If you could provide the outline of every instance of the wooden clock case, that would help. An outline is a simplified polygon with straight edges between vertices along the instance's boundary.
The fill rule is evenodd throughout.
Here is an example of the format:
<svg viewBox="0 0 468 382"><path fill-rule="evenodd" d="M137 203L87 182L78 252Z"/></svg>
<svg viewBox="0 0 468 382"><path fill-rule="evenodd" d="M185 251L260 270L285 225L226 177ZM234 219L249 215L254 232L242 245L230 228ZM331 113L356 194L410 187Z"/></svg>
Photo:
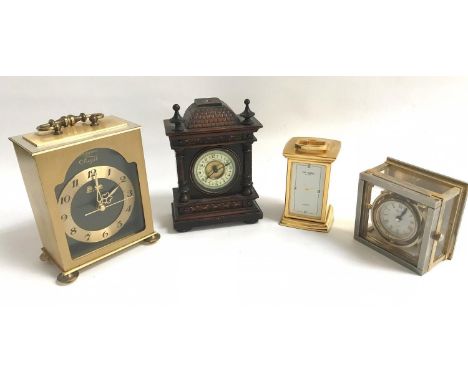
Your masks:
<svg viewBox="0 0 468 382"><path fill-rule="evenodd" d="M175 151L176 157L178 181L178 188L173 189L172 217L175 230L182 232L187 231L194 227L221 223L234 222L255 223L264 216L256 201L258 195L252 184L252 145L256 140L254 135L262 126L249 108L249 100L245 100L245 111L237 116L224 102L217 98L203 98L195 100L193 104L187 109L182 118L179 112L179 105L173 105L174 114L173 118L164 120L165 131L170 141L171 148ZM196 184L192 177L195 160L204 152L212 149L217 149L227 151L234 156L237 163L237 172L236 177L227 188L215 193L200 189Z"/></svg>

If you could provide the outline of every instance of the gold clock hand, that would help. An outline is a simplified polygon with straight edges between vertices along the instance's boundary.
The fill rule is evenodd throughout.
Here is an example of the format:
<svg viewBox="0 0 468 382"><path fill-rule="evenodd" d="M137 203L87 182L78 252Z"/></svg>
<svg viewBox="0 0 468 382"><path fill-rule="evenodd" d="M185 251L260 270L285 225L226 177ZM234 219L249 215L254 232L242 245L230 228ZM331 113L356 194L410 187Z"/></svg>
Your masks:
<svg viewBox="0 0 468 382"><path fill-rule="evenodd" d="M96 192L96 200L99 206L102 202L102 196L100 192L99 187L100 186L98 181L97 174L94 175L94 176Z"/></svg>
<svg viewBox="0 0 468 382"><path fill-rule="evenodd" d="M135 196L130 196L132 197L128 197L121 200L113 203L107 206L102 206L105 208L99 208L90 212L85 214L85 216L88 216L97 212L102 211L106 211L104 210L114 205L124 202L125 200L133 198Z"/></svg>

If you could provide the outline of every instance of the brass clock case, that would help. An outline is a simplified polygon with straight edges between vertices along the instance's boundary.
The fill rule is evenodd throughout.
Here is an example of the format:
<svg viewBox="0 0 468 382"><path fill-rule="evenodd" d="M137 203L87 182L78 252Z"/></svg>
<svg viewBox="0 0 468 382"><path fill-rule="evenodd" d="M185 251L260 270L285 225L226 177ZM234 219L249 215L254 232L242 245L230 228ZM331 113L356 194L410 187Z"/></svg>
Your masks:
<svg viewBox="0 0 468 382"><path fill-rule="evenodd" d="M61 271L58 280L61 284L74 281L78 275L79 270L86 267L142 241L156 241L160 236L154 231L142 144L140 126L114 116L103 116L98 113L93 115L67 116L40 126L37 133L30 133L10 138L13 143L43 246L41 259L53 261ZM81 249L78 255L74 251L72 244L81 242L70 238L69 225L72 217L68 208L61 207L60 202L62 197L71 203L76 196L61 193L64 189L71 190L75 181L84 183L85 170L94 168L100 160L93 154L103 149L111 151L122 157L124 162L132 165L136 170L132 184L119 189L119 200L125 192L138 193L143 225L141 229L124 231L131 226L120 218L111 224L112 231L99 231L104 240L94 240ZM101 163L102 171L109 171L110 165ZM107 201L103 208L111 208L109 198L110 190ZM81 171L75 171L70 175L71 168L79 168ZM115 175L119 177L124 176L116 170ZM109 187L117 183L109 180ZM118 227L120 219L123 227ZM97 212L89 217L97 216ZM123 201L118 205L127 203Z"/></svg>

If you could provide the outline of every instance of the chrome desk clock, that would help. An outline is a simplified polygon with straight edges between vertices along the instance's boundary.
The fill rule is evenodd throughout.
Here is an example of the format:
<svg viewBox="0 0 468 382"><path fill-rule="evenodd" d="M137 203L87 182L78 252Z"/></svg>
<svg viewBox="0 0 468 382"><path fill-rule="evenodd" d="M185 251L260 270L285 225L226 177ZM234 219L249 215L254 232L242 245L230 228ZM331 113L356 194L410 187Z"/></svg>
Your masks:
<svg viewBox="0 0 468 382"><path fill-rule="evenodd" d="M419 274L423 274L442 261L452 258L454 247L467 193L467 184L457 180L407 164L388 157L386 163L361 173L359 183L354 237L359 241Z"/></svg>
<svg viewBox="0 0 468 382"><path fill-rule="evenodd" d="M41 259L53 261L61 271L57 278L60 283L71 283L78 277L80 269L142 241L151 243L158 240L159 234L154 232L140 130L138 125L113 116L104 116L100 113L88 115L83 113L76 116L68 115L39 126L36 132L9 138L13 143L43 246Z"/></svg>
<svg viewBox="0 0 468 382"><path fill-rule="evenodd" d="M280 224L290 227L321 232L328 232L331 228L333 221L333 209L331 205L327 205L331 166L337 157L341 146L340 141L318 138L294 137L289 140L285 146L283 154L288 160L287 168L286 185L285 205L283 214Z"/></svg>

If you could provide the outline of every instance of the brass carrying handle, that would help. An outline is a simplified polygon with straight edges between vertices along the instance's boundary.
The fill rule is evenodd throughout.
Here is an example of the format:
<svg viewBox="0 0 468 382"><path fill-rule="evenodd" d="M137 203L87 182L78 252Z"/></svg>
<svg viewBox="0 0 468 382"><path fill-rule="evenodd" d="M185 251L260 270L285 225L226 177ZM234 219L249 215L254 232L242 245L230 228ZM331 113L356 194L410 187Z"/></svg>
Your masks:
<svg viewBox="0 0 468 382"><path fill-rule="evenodd" d="M50 119L47 123L39 125L36 129L40 132L47 133L53 132L54 135L58 135L63 133L62 129L71 126L73 126L80 121L84 123L88 120L91 122L91 126L95 126L99 125L99 119L103 119L104 115L103 113L97 113L89 114L81 113L77 116L71 115L63 116L56 120Z"/></svg>
<svg viewBox="0 0 468 382"><path fill-rule="evenodd" d="M325 141L311 138L305 139L298 139L295 144L296 149L301 151L308 152L323 152L327 151L329 146L327 142Z"/></svg>

